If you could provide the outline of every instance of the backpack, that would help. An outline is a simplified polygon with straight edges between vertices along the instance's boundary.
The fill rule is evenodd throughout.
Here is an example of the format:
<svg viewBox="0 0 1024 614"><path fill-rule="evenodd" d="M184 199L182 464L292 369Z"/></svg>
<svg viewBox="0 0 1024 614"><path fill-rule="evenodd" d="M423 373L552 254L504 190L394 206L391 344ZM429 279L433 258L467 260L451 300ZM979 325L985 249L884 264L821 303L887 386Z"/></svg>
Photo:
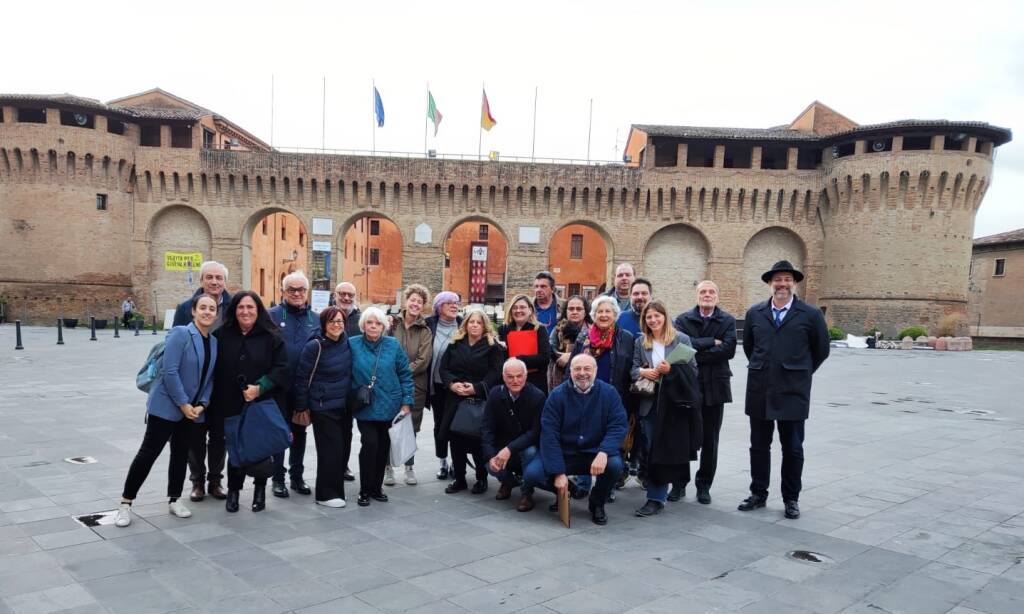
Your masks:
<svg viewBox="0 0 1024 614"><path fill-rule="evenodd" d="M148 355L142 367L138 372L136 378L136 385L139 390L143 392L149 393L154 383L162 375L162 365L166 341L160 341L153 346Z"/></svg>

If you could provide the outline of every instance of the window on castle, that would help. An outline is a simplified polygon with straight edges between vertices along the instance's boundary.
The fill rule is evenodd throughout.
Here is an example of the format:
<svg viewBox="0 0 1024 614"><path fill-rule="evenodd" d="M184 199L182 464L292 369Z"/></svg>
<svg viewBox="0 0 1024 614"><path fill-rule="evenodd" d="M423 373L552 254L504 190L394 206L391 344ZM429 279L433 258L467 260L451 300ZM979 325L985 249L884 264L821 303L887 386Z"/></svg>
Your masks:
<svg viewBox="0 0 1024 614"><path fill-rule="evenodd" d="M489 232L489 225L485 224L481 224L479 227L479 240L484 241L488 240Z"/></svg>
<svg viewBox="0 0 1024 614"><path fill-rule="evenodd" d="M84 113L68 111L60 111L60 121L61 125L85 128L94 128L94 119L92 115Z"/></svg>
<svg viewBox="0 0 1024 614"><path fill-rule="evenodd" d="M215 133L209 130L204 128L203 131L203 145L202 145L204 149L211 149L215 148Z"/></svg>
<svg viewBox="0 0 1024 614"><path fill-rule="evenodd" d="M689 142L687 150L687 167L700 167L711 168L714 164L714 153L715 147L713 143Z"/></svg>
<svg viewBox="0 0 1024 614"><path fill-rule="evenodd" d="M108 194L96 194L96 209L100 211L107 211Z"/></svg>
<svg viewBox="0 0 1024 614"><path fill-rule="evenodd" d="M17 121L20 123L46 123L46 113L45 109L33 108L17 108Z"/></svg>
<svg viewBox="0 0 1024 614"><path fill-rule="evenodd" d="M885 138L871 139L866 142L866 147L865 149L866 153L879 153L892 151L892 138Z"/></svg>
<svg viewBox="0 0 1024 614"><path fill-rule="evenodd" d="M944 144L943 149L953 151L965 151L968 141L967 134L961 133L952 135L946 135L944 138Z"/></svg>
<svg viewBox="0 0 1024 614"><path fill-rule="evenodd" d="M125 124L120 120L108 117L107 124L107 129L108 133L123 135L125 132Z"/></svg>
<svg viewBox="0 0 1024 614"><path fill-rule="evenodd" d="M143 146L159 147L161 139L160 136L160 125L140 125L140 145Z"/></svg>
<svg viewBox="0 0 1024 614"><path fill-rule="evenodd" d="M175 148L192 148L192 129L188 126L171 126L171 146Z"/></svg>
<svg viewBox="0 0 1024 614"><path fill-rule="evenodd" d="M798 148L797 167L800 170L813 170L821 167L822 157L822 150L819 148Z"/></svg>
<svg viewBox="0 0 1024 614"><path fill-rule="evenodd" d="M915 136L904 136L903 145L902 149L906 151L909 150L927 150L931 149L931 136L927 135L919 135Z"/></svg>
<svg viewBox="0 0 1024 614"><path fill-rule="evenodd" d="M724 152L724 168L751 168L752 164L752 146L746 145L726 145Z"/></svg>
<svg viewBox="0 0 1024 614"><path fill-rule="evenodd" d="M374 219L370 219L370 227L369 234L372 236L380 236L380 220Z"/></svg>
<svg viewBox="0 0 1024 614"><path fill-rule="evenodd" d="M677 166L678 156L678 144L672 141L655 141L655 167L673 167Z"/></svg>
<svg viewBox="0 0 1024 614"><path fill-rule="evenodd" d="M832 150L834 159L853 155L855 151L855 142L847 142L849 143L844 143L833 146Z"/></svg>
<svg viewBox="0 0 1024 614"><path fill-rule="evenodd" d="M378 266L380 263L380 252L379 248L370 248L369 253L369 265L374 266Z"/></svg>
<svg viewBox="0 0 1024 614"><path fill-rule="evenodd" d="M766 146L762 148L761 169L776 170L785 170L788 165L788 148L784 147L774 147Z"/></svg>
<svg viewBox="0 0 1024 614"><path fill-rule="evenodd" d="M995 262L994 276L1005 276L1005 258L997 258Z"/></svg>
<svg viewBox="0 0 1024 614"><path fill-rule="evenodd" d="M583 234L571 234L570 259L576 259L578 260L583 258Z"/></svg>

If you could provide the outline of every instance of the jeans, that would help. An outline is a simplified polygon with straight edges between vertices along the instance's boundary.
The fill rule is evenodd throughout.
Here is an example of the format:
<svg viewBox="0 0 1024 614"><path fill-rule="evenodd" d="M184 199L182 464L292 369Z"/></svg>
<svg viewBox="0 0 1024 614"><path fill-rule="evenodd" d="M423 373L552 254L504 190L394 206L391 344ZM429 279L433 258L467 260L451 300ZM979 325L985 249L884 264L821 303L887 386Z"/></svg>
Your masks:
<svg viewBox="0 0 1024 614"><path fill-rule="evenodd" d="M524 476L524 467L528 466L537 454L539 449L535 446L530 446L517 454L513 453L509 459L504 469L500 471L493 471L488 460L486 464L488 473L496 478L503 485L511 485L514 481L514 475ZM528 487L524 484L521 489L523 494L532 493L533 488Z"/></svg>
<svg viewBox="0 0 1024 614"><path fill-rule="evenodd" d="M595 479L590 495L590 501L592 505L604 505L611 490L620 477L625 467L623 460L620 455L608 456L607 464L604 472ZM538 488L554 493L553 476L549 476L546 472L541 459L538 453L526 467L524 474L523 489ZM589 475L591 465L597 453L564 453L565 475Z"/></svg>
<svg viewBox="0 0 1024 614"><path fill-rule="evenodd" d="M307 440L307 427L292 423L290 418L286 418L289 424L293 438L288 450L289 466L288 474L293 482L303 480L304 467L303 463ZM274 468L273 482L281 483L285 482L285 450L273 456Z"/></svg>
<svg viewBox="0 0 1024 614"><path fill-rule="evenodd" d="M656 413L653 409L647 415L639 419L644 441L646 447L645 456L649 457L651 444L656 426L656 421L657 417ZM669 484L656 484L650 479L648 479L646 495L648 500L656 501L664 504L667 500L669 489Z"/></svg>
<svg viewBox="0 0 1024 614"><path fill-rule="evenodd" d="M767 497L771 471L771 446L774 430L777 422L780 443L782 448L781 490L784 501L798 501L802 485L801 478L804 459L803 446L805 427L805 420L788 421L784 420L773 421L750 417L750 441L751 493L758 496Z"/></svg>
<svg viewBox="0 0 1024 614"><path fill-rule="evenodd" d="M129 469L124 486L122 497L127 500L134 500L165 445L170 441L171 452L168 467L168 478L167 495L171 498L177 498L181 496L184 485L190 441L196 434L193 421L183 418L176 422L164 419L154 415L148 415L146 429L142 443Z"/></svg>

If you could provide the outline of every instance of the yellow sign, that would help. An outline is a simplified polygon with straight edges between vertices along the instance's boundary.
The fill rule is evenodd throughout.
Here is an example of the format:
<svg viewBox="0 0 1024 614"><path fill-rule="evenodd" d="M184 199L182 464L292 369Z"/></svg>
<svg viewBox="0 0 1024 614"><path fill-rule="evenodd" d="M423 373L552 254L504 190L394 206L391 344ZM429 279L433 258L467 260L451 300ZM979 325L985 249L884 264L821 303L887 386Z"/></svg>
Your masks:
<svg viewBox="0 0 1024 614"><path fill-rule="evenodd" d="M165 258L164 269L170 271L185 271L189 270L189 265L191 262L191 270L197 273L203 260L201 252L184 253L176 252L165 252Z"/></svg>

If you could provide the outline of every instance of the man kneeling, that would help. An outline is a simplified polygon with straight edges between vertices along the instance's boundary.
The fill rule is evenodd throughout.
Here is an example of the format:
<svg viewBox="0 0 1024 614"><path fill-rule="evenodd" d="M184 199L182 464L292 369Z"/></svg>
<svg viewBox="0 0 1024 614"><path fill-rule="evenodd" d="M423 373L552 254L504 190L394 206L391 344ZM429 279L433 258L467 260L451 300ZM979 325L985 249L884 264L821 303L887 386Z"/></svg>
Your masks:
<svg viewBox="0 0 1024 614"><path fill-rule="evenodd" d="M490 389L486 403L481 429L482 448L485 458L489 458L488 471L500 481L501 485L496 496L498 500L508 499L515 484L516 475L522 476L524 467L536 456L540 430L540 418L546 396L539 388L527 382L527 368L524 362L516 358L510 358L503 365L502 376L504 384ZM533 509L533 489L524 484L521 489L521 497L517 505L518 512L526 512Z"/></svg>
<svg viewBox="0 0 1024 614"><path fill-rule="evenodd" d="M626 413L618 393L614 387L596 378L597 364L594 358L588 354L578 354L570 363L570 378L554 389L545 403L541 418L540 453L527 465L524 487L534 486L563 493L569 488L568 475L589 474L597 478L589 496L589 509L594 523L600 525L608 523L604 505L611 489L623 472L623 461L619 453L629 426Z"/></svg>

